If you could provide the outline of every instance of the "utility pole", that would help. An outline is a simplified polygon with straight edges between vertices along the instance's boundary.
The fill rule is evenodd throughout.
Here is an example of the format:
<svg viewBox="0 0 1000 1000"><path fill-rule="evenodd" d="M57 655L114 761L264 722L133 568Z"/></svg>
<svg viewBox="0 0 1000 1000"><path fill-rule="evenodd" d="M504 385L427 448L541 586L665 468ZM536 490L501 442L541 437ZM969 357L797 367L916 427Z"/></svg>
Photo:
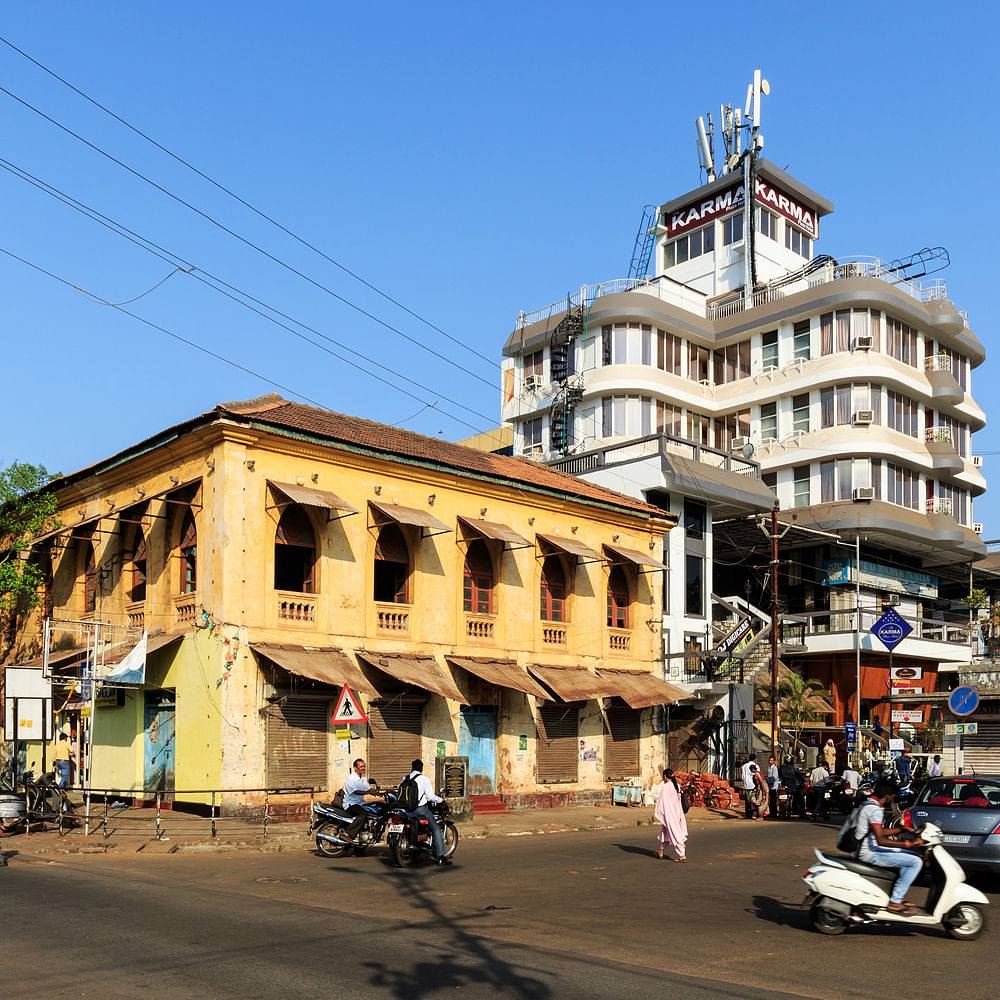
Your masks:
<svg viewBox="0 0 1000 1000"><path fill-rule="evenodd" d="M771 551L770 567L771 581L771 737L772 753L778 754L778 693L777 689L778 669L778 629L779 625L778 612L778 513L779 505L776 500L772 508L770 529Z"/></svg>

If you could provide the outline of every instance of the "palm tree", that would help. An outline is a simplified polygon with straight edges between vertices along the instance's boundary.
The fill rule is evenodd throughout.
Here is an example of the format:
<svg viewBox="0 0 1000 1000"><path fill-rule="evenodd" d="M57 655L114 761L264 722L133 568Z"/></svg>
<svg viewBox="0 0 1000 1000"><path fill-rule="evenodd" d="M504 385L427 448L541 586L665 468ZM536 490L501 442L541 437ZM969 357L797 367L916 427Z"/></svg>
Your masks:
<svg viewBox="0 0 1000 1000"><path fill-rule="evenodd" d="M830 713L830 707L825 700L832 693L822 687L822 683L814 679L804 679L789 671L785 676L779 679L777 687L779 706L782 722L790 723L793 728L793 755L797 752L803 723L816 720ZM770 683L766 680L758 689L757 703L764 701L770 704Z"/></svg>

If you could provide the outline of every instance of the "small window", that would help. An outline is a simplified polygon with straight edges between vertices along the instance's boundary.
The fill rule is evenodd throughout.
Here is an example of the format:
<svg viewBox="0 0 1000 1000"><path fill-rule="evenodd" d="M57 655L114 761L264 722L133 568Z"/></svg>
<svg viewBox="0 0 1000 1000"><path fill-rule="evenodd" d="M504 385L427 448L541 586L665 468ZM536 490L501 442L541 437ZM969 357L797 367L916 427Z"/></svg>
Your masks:
<svg viewBox="0 0 1000 1000"><path fill-rule="evenodd" d="M476 540L469 545L465 561L463 599L464 612L475 614L488 615L493 614L494 569L486 544L481 540Z"/></svg>
<svg viewBox="0 0 1000 1000"><path fill-rule="evenodd" d="M146 544L141 530L137 530L134 537L133 546L130 556L130 565L131 579L129 591L130 601L135 603L144 601L146 597L147 581L147 567Z"/></svg>
<svg viewBox="0 0 1000 1000"><path fill-rule="evenodd" d="M543 360L544 352L539 350L525 356L523 362L523 374L525 377L530 376L536 376L540 381L543 374Z"/></svg>
<svg viewBox="0 0 1000 1000"><path fill-rule="evenodd" d="M724 245L731 245L742 241L744 233L744 221L742 212L735 215L731 216L724 221L723 228Z"/></svg>
<svg viewBox="0 0 1000 1000"><path fill-rule="evenodd" d="M758 210L758 231L764 236L772 240L776 240L777 226L777 216L761 206Z"/></svg>
<svg viewBox="0 0 1000 1000"><path fill-rule="evenodd" d="M809 430L809 393L803 393L793 396L792 400L793 416L793 431L807 433Z"/></svg>
<svg viewBox="0 0 1000 1000"><path fill-rule="evenodd" d="M794 489L794 496L793 507L799 507L809 506L810 501L810 467L806 465L794 467L793 471Z"/></svg>
<svg viewBox="0 0 1000 1000"><path fill-rule="evenodd" d="M186 594L193 593L197 590L197 541L196 530L193 516L190 511L185 516L183 523L179 547L180 581L180 593Z"/></svg>
<svg viewBox="0 0 1000 1000"><path fill-rule="evenodd" d="M411 564L409 548L402 530L397 524L391 524L380 528L376 544L374 560L374 600L378 602L404 604L410 603L409 586L411 571Z"/></svg>
<svg viewBox="0 0 1000 1000"><path fill-rule="evenodd" d="M630 595L628 582L624 569L620 566L613 566L609 575L607 590L607 625L612 628L625 629L630 628L629 619Z"/></svg>
<svg viewBox="0 0 1000 1000"><path fill-rule="evenodd" d="M810 358L811 337L809 320L804 320L794 324L793 333L793 358L807 360Z"/></svg>
<svg viewBox="0 0 1000 1000"><path fill-rule="evenodd" d="M542 567L540 591L540 616L543 621L566 622L566 575L562 561L558 556L552 555L545 559Z"/></svg>
<svg viewBox="0 0 1000 1000"><path fill-rule="evenodd" d="M312 524L304 510L297 505L289 505L283 512L280 518L275 540L274 559L274 589L282 591L300 593L315 593L316 542Z"/></svg>
<svg viewBox="0 0 1000 1000"><path fill-rule="evenodd" d="M530 455L541 454L542 450L542 417L523 422L523 432L524 438L522 452L525 455Z"/></svg>
<svg viewBox="0 0 1000 1000"><path fill-rule="evenodd" d="M704 560L701 556L689 554L685 557L685 615L701 616L704 614Z"/></svg>
<svg viewBox="0 0 1000 1000"><path fill-rule="evenodd" d="M776 402L762 404L760 408L760 432L762 441L766 441L770 439L778 439Z"/></svg>
<svg viewBox="0 0 1000 1000"><path fill-rule="evenodd" d="M705 504L687 498L684 502L684 521L685 535L690 538L702 538L705 532L707 512Z"/></svg>
<svg viewBox="0 0 1000 1000"><path fill-rule="evenodd" d="M761 365L763 370L778 367L779 363L778 346L778 331L776 330L762 332L762 350Z"/></svg>

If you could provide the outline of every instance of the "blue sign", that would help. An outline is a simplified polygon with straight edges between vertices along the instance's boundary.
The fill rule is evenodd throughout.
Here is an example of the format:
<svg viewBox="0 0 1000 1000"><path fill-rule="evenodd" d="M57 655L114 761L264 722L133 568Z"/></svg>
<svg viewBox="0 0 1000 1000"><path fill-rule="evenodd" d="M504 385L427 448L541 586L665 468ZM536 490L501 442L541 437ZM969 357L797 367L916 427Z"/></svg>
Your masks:
<svg viewBox="0 0 1000 1000"><path fill-rule="evenodd" d="M912 631L912 627L894 610L890 608L876 621L869 631L885 645L887 649L892 650Z"/></svg>
<svg viewBox="0 0 1000 1000"><path fill-rule="evenodd" d="M979 706L979 694L975 689L969 686L960 686L949 693L948 706L953 715L963 717L972 714Z"/></svg>
<svg viewBox="0 0 1000 1000"><path fill-rule="evenodd" d="M848 722L844 725L847 750L852 750L856 749L857 731L857 725L853 722Z"/></svg>

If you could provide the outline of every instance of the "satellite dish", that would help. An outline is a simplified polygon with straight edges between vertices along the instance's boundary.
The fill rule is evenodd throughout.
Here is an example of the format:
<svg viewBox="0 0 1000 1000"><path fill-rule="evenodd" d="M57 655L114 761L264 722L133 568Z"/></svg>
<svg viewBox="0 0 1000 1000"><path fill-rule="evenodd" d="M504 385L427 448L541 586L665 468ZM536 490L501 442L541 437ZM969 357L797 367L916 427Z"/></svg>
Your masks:
<svg viewBox="0 0 1000 1000"><path fill-rule="evenodd" d="M770 94L770 88L769 83L767 79L762 79L761 84L761 91L765 96Z"/></svg>
<svg viewBox="0 0 1000 1000"><path fill-rule="evenodd" d="M744 458L749 459L755 451L755 445L751 442L747 442L743 447L741 451Z"/></svg>

